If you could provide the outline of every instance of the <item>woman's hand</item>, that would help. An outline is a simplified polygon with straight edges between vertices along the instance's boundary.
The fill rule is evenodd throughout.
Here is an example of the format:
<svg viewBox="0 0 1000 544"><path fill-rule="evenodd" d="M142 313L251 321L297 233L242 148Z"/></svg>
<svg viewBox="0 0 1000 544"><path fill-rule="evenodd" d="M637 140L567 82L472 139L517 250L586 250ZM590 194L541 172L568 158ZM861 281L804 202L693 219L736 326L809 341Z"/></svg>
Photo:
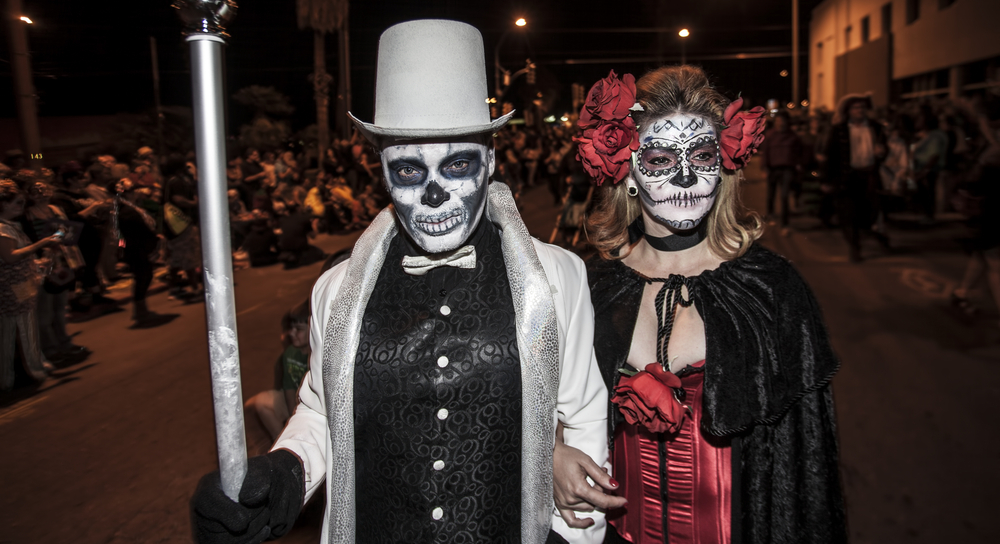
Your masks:
<svg viewBox="0 0 1000 544"><path fill-rule="evenodd" d="M626 498L605 494L604 489L611 491L617 490L619 486L607 473L605 469L596 464L588 455L577 449L564 444L562 440L562 426L560 422L553 457L554 502L562 517L570 527L583 528L591 526L594 522L591 518L577 518L574 512L590 512L596 509L607 510L624 507L627 503ZM591 485L587 480L588 475L597 485Z"/></svg>

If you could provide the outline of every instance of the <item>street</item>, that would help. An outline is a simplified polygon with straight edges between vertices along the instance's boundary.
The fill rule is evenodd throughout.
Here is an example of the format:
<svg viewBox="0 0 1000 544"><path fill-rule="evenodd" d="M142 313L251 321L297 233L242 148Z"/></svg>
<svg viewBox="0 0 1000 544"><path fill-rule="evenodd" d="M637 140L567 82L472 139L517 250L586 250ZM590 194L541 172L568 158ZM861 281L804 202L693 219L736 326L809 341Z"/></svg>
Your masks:
<svg viewBox="0 0 1000 544"><path fill-rule="evenodd" d="M920 226L903 215L893 224L891 253L885 254L873 240L865 240L864 263L850 264L840 231L822 230L814 217L795 217L787 237L771 226L761 243L792 260L817 295L842 366L834 382L851 538L853 543L990 543L1000 541L1000 530L992 517L998 508L1000 440L992 433L998 428L998 412L991 402L1000 396L1000 318L984 288L972 295L985 314L971 321L950 308L948 296L960 279L966 261L956 240L963 230L958 216L943 216L936 225ZM127 310L69 326L75 342L94 351L85 362L60 370L37 390L23 387L0 397L0 490L0 543L190 543L188 500L200 477L217 466L203 304L184 304L161 293L150 297L150 310L180 315L160 328L132 330ZM274 362L281 352L279 319L284 311L306 299L322 263L287 271L278 266L236 271L235 282L244 399L272 386ZM547 242L556 212L546 188L538 187L525 194L525 220L533 234ZM292 533L279 542L318 542L322 510L314 500ZM746 205L763 212L765 185L753 171L743 193ZM316 243L329 254L351 245L359 233L342 236L321 235Z"/></svg>

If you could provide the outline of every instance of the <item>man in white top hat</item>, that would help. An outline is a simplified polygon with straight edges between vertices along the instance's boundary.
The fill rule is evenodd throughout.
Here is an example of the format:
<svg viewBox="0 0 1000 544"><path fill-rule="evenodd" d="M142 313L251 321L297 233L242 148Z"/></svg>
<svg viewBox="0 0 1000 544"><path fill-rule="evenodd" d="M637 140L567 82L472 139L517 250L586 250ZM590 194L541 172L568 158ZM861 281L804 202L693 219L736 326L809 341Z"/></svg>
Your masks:
<svg viewBox="0 0 1000 544"><path fill-rule="evenodd" d="M482 37L474 27L454 21L424 20L397 24L383 33L379 46L374 124L351 117L360 131L380 150L385 181L394 204L376 218L355 245L351 259L326 272L313 288L310 371L299 392L300 404L269 455L251 459L238 504L227 499L219 488L217 472L204 478L192 502L196 538L202 542L255 542L287 532L304 501L326 481L327 507L322 542L601 542L604 530L603 514L595 511L590 528L570 529L554 510L552 460L557 422L562 424L564 442L606 461L607 394L593 355L593 315L583 262L573 254L530 238L506 185L489 182L496 163L492 136L512 115L490 121Z"/></svg>

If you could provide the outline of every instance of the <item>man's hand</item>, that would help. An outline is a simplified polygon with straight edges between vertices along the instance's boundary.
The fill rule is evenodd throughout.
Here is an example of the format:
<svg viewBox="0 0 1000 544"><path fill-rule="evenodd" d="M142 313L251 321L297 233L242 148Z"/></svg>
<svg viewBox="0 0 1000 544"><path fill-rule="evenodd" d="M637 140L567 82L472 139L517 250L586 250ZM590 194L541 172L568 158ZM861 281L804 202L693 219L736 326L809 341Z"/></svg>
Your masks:
<svg viewBox="0 0 1000 544"><path fill-rule="evenodd" d="M297 456L286 450L279 450L248 460L248 469L239 494L239 502L234 502L225 495L221 487L220 473L216 471L202 477L191 501L191 518L195 542L202 544L258 544L270 538L283 536L290 530L301 509L304 490L302 465Z"/></svg>
<svg viewBox="0 0 1000 544"><path fill-rule="evenodd" d="M596 464L589 456L577 449L562 443L561 436L556 442L554 453L554 498L556 506L562 517L571 528L586 528L593 524L593 520L588 518L578 519L574 512L589 512L597 508L606 510L624 507L627 502L626 498L605 494L604 489L615 491L620 487L607 473L605 469ZM586 479L588 475L597 485L591 486Z"/></svg>

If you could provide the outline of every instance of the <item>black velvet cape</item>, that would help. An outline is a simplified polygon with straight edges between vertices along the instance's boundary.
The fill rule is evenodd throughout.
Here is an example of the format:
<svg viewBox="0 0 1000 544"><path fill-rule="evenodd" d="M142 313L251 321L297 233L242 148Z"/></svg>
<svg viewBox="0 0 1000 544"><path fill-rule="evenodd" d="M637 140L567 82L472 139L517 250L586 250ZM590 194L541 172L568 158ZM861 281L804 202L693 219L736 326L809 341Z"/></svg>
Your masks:
<svg viewBox="0 0 1000 544"><path fill-rule="evenodd" d="M846 542L846 523L839 475L836 426L830 381L840 364L832 351L817 303L808 286L787 260L755 244L745 255L685 281L705 324L706 340L702 432L729 440L732 448L732 542L748 544L826 542ZM616 371L626 363L646 279L620 261L593 257L588 263L588 274L595 314L595 351L601 372L611 395L621 374ZM609 404L609 437L613 437L614 426L623 420L615 405Z"/></svg>

